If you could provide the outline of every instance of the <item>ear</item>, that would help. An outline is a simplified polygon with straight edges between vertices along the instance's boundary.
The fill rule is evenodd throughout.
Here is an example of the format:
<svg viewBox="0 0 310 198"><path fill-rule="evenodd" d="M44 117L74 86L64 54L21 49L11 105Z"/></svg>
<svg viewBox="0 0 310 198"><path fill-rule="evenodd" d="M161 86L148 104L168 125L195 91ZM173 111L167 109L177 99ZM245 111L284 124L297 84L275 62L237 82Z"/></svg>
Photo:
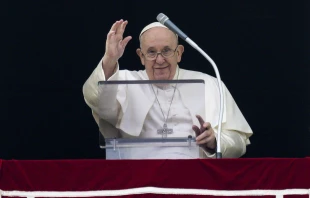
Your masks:
<svg viewBox="0 0 310 198"><path fill-rule="evenodd" d="M144 58L140 48L139 47L136 51L136 52L140 59L142 65L145 65L144 60Z"/></svg>
<svg viewBox="0 0 310 198"><path fill-rule="evenodd" d="M179 45L177 51L176 50L177 56L177 62L179 63L181 60L182 55L184 51L184 46L183 45Z"/></svg>

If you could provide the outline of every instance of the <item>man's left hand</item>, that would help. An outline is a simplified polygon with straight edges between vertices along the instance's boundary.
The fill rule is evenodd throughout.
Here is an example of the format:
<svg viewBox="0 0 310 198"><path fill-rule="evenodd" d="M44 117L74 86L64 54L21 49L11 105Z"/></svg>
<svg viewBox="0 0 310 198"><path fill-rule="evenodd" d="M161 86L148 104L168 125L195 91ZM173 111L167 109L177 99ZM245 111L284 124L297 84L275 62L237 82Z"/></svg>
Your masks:
<svg viewBox="0 0 310 198"><path fill-rule="evenodd" d="M216 140L214 131L209 122L205 122L200 115L196 115L197 118L200 124L200 129L198 126L194 125L192 127L196 134L196 143L202 147L207 149L208 150L215 150L216 146Z"/></svg>

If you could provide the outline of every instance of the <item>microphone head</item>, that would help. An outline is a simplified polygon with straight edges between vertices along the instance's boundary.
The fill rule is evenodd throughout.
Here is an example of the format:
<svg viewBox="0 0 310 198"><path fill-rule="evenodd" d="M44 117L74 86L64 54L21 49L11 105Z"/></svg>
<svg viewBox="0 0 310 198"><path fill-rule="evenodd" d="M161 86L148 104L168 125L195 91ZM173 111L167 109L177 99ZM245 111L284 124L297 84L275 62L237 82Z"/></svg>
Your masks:
<svg viewBox="0 0 310 198"><path fill-rule="evenodd" d="M165 14L161 13L159 14L158 15L156 19L160 22L160 23L164 25L165 22L169 19Z"/></svg>

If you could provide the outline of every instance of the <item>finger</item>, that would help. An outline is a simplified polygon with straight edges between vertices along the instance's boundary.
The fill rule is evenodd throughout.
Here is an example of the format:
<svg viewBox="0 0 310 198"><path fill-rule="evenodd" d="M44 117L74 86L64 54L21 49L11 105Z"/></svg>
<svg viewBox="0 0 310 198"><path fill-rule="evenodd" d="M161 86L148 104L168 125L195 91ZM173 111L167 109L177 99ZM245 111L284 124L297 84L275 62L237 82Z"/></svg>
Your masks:
<svg viewBox="0 0 310 198"><path fill-rule="evenodd" d="M202 128L202 125L203 127L204 122L203 118L199 115L196 115L197 118Z"/></svg>
<svg viewBox="0 0 310 198"><path fill-rule="evenodd" d="M196 137L196 141L199 141L204 139L208 137L209 135L208 131L203 131L205 132L200 132L199 136Z"/></svg>
<svg viewBox="0 0 310 198"><path fill-rule="evenodd" d="M128 43L132 38L131 36L127 36L126 38L121 41L121 44L124 49Z"/></svg>
<svg viewBox="0 0 310 198"><path fill-rule="evenodd" d="M211 136L209 137L202 137L204 138L197 137L196 139L196 143L200 145L203 144L207 144L212 141L212 137Z"/></svg>
<svg viewBox="0 0 310 198"><path fill-rule="evenodd" d="M123 34L128 23L128 21L124 21L124 23L123 21L117 31L117 33L123 35Z"/></svg>
<svg viewBox="0 0 310 198"><path fill-rule="evenodd" d="M209 122L205 122L202 126L204 130L209 130L211 128L211 124Z"/></svg>
<svg viewBox="0 0 310 198"><path fill-rule="evenodd" d="M122 19L120 20L115 22L112 26L110 30L111 31L112 31L116 32L122 21Z"/></svg>
<svg viewBox="0 0 310 198"><path fill-rule="evenodd" d="M115 36L115 31L110 31L107 35L107 39L110 40L111 39L114 34Z"/></svg>
<svg viewBox="0 0 310 198"><path fill-rule="evenodd" d="M212 130L208 129L210 130L206 130L200 133L200 135L195 139L199 141L200 140L208 138L212 135Z"/></svg>
<svg viewBox="0 0 310 198"><path fill-rule="evenodd" d="M200 129L198 129L200 128L195 125L193 125L192 128L194 131L196 135L197 138L201 133Z"/></svg>
<svg viewBox="0 0 310 198"><path fill-rule="evenodd" d="M128 23L127 19L126 21L124 21L123 29L125 29Z"/></svg>
<svg viewBox="0 0 310 198"><path fill-rule="evenodd" d="M118 34L122 35L124 31L123 32L122 27L124 22L122 18L119 22L118 20L118 23L116 27L117 27L115 31L116 31L116 34Z"/></svg>
<svg viewBox="0 0 310 198"><path fill-rule="evenodd" d="M115 21L117 22L113 23L112 28L111 26L110 32L113 31L115 32L117 28L117 26L119 22L120 21Z"/></svg>
<svg viewBox="0 0 310 198"><path fill-rule="evenodd" d="M201 116L200 115L196 115L197 118L201 126L200 128L201 132L205 132L203 131L208 130L208 126L211 124L205 123L205 122Z"/></svg>

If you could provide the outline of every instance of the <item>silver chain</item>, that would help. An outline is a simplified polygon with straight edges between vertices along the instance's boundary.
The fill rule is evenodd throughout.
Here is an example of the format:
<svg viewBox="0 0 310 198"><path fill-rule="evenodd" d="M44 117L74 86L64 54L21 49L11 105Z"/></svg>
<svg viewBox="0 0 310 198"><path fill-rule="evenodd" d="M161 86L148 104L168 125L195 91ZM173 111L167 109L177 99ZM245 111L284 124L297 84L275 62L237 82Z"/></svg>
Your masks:
<svg viewBox="0 0 310 198"><path fill-rule="evenodd" d="M152 89L158 104L159 104L160 109L162 113L164 120L164 124L168 123L167 122L171 107L173 99L174 99L175 93L177 86L177 85L176 83L174 90L172 98L170 104L167 115L166 119L165 116L159 101L153 87L153 85L151 85ZM179 69L178 67L178 71L177 80L179 77Z"/></svg>
<svg viewBox="0 0 310 198"><path fill-rule="evenodd" d="M165 116L159 101L153 87L153 85L151 85L153 91L157 101L159 105L161 111L163 115L164 120L164 124L167 123L168 118L170 111L172 102L174 98L175 93L177 85L175 87L174 91L170 104L167 115L166 119Z"/></svg>

